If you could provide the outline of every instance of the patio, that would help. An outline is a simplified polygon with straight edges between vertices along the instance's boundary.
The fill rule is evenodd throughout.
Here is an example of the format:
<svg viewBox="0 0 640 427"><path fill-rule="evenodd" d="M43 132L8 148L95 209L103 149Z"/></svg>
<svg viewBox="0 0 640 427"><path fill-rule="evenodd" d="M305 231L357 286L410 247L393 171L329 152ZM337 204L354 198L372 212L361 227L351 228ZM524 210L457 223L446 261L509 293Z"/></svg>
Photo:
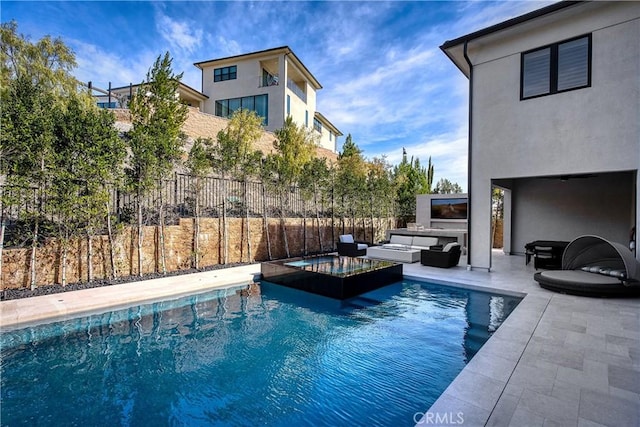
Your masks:
<svg viewBox="0 0 640 427"><path fill-rule="evenodd" d="M525 256L507 256L495 249L492 254L493 263L492 272L466 271L466 259L461 259L459 266L447 270L408 264L403 267L405 276L457 283L476 288L487 288L528 294L523 301L429 410L422 425L438 425L435 421L462 414L465 424L495 426L637 426L640 422L640 299L606 299L579 297L555 293L540 288L533 278L535 270L532 265L525 266Z"/></svg>
<svg viewBox="0 0 640 427"><path fill-rule="evenodd" d="M472 288L487 288L527 295L507 320L458 376L431 408L417 408L416 421L427 411L422 425L449 425L462 419L465 425L512 426L634 426L640 424L640 299L598 299L563 295L541 289L533 279L533 265L525 266L524 256L506 256L500 251L493 251L493 271L467 271L464 256L457 268L443 269L422 266L418 263L404 265L404 276L440 283L453 283ZM251 282L260 270L258 264L229 269L46 296L0 302L0 317L3 328L18 323L31 323L43 318L96 310L105 305L121 306L149 300L234 284Z"/></svg>

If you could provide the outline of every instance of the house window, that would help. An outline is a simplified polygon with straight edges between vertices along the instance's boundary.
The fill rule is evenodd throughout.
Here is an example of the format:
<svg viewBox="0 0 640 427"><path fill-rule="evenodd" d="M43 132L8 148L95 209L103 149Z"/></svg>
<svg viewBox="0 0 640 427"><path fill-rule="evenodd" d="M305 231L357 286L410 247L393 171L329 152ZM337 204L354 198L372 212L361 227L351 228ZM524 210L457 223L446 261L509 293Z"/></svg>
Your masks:
<svg viewBox="0 0 640 427"><path fill-rule="evenodd" d="M288 117L291 113L291 99L290 95L287 95L286 102L286 107L287 115Z"/></svg>
<svg viewBox="0 0 640 427"><path fill-rule="evenodd" d="M223 81L232 80L237 78L237 66L228 66L230 67L225 67L214 69L214 82L218 82Z"/></svg>
<svg viewBox="0 0 640 427"><path fill-rule="evenodd" d="M308 112L309 111L305 111L305 127L309 128Z"/></svg>
<svg viewBox="0 0 640 427"><path fill-rule="evenodd" d="M313 121L314 129L320 133L322 133L322 125L320 121L316 118L314 118L314 123Z"/></svg>
<svg viewBox="0 0 640 427"><path fill-rule="evenodd" d="M245 109L255 111L259 116L263 118L263 125L268 125L268 94L260 95L237 98L218 100L215 103L215 115L221 117L229 118L237 109Z"/></svg>
<svg viewBox="0 0 640 427"><path fill-rule="evenodd" d="M329 133L329 140L330 142L333 141L333 134L331 130Z"/></svg>
<svg viewBox="0 0 640 427"><path fill-rule="evenodd" d="M527 99L591 86L591 34L577 38L547 46L523 53L521 57L521 99Z"/></svg>

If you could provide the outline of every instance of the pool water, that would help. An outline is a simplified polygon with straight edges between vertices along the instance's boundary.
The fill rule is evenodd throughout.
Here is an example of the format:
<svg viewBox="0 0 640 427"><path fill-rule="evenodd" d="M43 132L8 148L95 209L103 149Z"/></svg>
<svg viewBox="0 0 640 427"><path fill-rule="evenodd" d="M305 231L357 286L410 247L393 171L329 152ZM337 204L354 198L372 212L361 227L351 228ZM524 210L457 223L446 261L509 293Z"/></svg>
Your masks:
<svg viewBox="0 0 640 427"><path fill-rule="evenodd" d="M335 300L267 283L199 294L172 301L160 302L1 334L1 425L99 425L280 426L303 425L414 425L414 414L426 411L516 305L520 299L406 280L346 301Z"/></svg>
<svg viewBox="0 0 640 427"><path fill-rule="evenodd" d="M388 261L376 260L343 256L322 256L306 258L301 260L282 263L283 265L297 268L303 270L340 277L344 277L359 274L363 272L375 270L393 265L395 263Z"/></svg>

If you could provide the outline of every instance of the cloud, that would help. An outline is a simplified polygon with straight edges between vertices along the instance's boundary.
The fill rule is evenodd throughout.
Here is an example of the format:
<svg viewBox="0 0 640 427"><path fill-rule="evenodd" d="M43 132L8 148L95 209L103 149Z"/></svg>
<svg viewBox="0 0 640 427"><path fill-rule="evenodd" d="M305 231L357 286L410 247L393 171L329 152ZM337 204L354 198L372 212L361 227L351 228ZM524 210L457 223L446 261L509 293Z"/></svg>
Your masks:
<svg viewBox="0 0 640 427"><path fill-rule="evenodd" d="M168 42L173 49L178 50L183 50L190 53L200 46L203 35L203 30L195 27L195 23L191 22L175 20L168 16L158 12L156 19L156 29L162 38Z"/></svg>
<svg viewBox="0 0 640 427"><path fill-rule="evenodd" d="M143 81L149 68L155 59L155 55L148 51L137 52L136 55L125 56L121 56L111 51L106 51L98 46L77 40L72 40L71 43L76 54L76 60L78 65L74 72L75 77L84 82L92 81L93 85L104 89L108 88L109 81L115 87L126 85L130 83L139 83Z"/></svg>

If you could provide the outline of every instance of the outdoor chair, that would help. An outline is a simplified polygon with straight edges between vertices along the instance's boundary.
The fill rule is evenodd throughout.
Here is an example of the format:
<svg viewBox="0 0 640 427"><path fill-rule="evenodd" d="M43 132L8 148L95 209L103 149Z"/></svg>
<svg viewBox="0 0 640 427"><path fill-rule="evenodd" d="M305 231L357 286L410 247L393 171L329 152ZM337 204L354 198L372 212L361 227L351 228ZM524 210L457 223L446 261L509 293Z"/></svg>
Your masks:
<svg viewBox="0 0 640 427"><path fill-rule="evenodd" d="M346 256L355 257L362 256L366 255L367 244L363 242L356 242L351 234L345 235L339 235L339 241L337 244L338 254L342 256Z"/></svg>
<svg viewBox="0 0 640 427"><path fill-rule="evenodd" d="M461 248L458 243L452 242L443 247L441 245L433 246L428 249L423 249L421 252L421 265L444 268L448 268L458 265L461 254Z"/></svg>

